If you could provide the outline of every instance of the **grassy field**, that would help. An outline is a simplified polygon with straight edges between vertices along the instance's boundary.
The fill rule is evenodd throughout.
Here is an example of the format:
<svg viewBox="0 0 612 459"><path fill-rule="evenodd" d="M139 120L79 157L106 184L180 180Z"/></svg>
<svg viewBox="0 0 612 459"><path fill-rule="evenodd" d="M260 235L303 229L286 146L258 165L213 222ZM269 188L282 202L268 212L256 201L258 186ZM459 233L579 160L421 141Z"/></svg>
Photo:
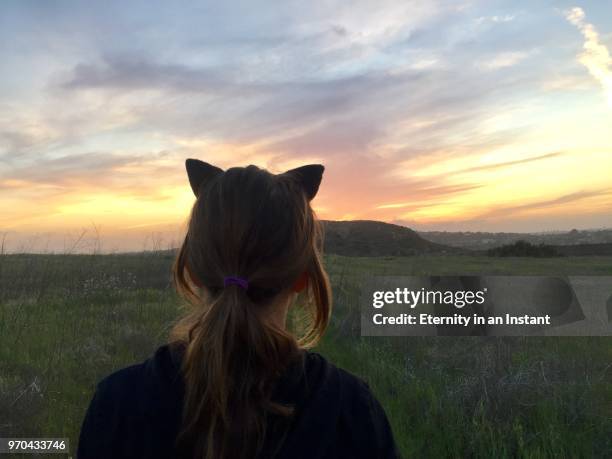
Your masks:
<svg viewBox="0 0 612 459"><path fill-rule="evenodd" d="M359 281L366 275L451 274L537 274L612 275L612 257L566 257L562 259L531 259L446 256L351 258L326 256L326 264L334 289L334 316L329 332L317 350L337 364L366 379L387 411L399 446L405 457L612 457L612 338L515 337L418 337L368 338L359 336ZM0 255L0 436L46 436L69 437L74 451L82 418L97 380L116 369L143 360L165 339L170 325L180 311L180 303L168 282L172 255L151 253L126 255Z"/></svg>

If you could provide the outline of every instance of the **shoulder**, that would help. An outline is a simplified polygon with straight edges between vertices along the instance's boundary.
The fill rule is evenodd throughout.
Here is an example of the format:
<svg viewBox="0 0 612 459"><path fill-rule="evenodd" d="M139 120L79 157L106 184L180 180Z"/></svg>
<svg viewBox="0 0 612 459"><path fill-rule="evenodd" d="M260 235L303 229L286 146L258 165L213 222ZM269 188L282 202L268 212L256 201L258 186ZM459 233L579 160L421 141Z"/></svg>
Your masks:
<svg viewBox="0 0 612 459"><path fill-rule="evenodd" d="M117 370L102 378L96 385L96 391L97 395L107 398L115 397L120 398L124 398L132 390L142 385L145 363L143 363L134 364Z"/></svg>
<svg viewBox="0 0 612 459"><path fill-rule="evenodd" d="M136 411L137 402L133 395L139 393L136 389L139 385L142 378L142 364L137 364L115 371L98 382L84 417L80 430L77 456L81 459L86 458L96 459L104 457L125 457L122 432L131 432L130 414Z"/></svg>
<svg viewBox="0 0 612 459"><path fill-rule="evenodd" d="M134 402L143 397L161 391L166 392L172 384L175 389L180 381L179 365L176 359L176 349L171 345L167 344L158 347L150 357L143 361L117 370L102 378L96 385L96 395L108 401L127 401Z"/></svg>
<svg viewBox="0 0 612 459"><path fill-rule="evenodd" d="M307 351L306 356L307 360L316 362L317 365L323 368L323 371L327 377L336 379L339 385L339 388L345 401L352 402L356 399L364 399L373 396L368 382L364 379L336 365L319 353L314 351Z"/></svg>
<svg viewBox="0 0 612 459"><path fill-rule="evenodd" d="M379 418L385 415L384 411L378 400L374 394L367 380L334 364L318 352L308 351L306 359L311 362L311 366L320 368L321 378L324 382L325 389L333 393L337 403L339 402L342 417L353 418L361 419L365 422L373 418Z"/></svg>
<svg viewBox="0 0 612 459"><path fill-rule="evenodd" d="M167 346L159 347L154 355L142 362L119 369L101 379L97 384L83 421L79 438L78 457L83 458L114 457L134 457L146 451L162 450L167 447L166 443L172 436L180 416L180 391L169 383L173 380L158 370L164 359L160 359L167 350Z"/></svg>
<svg viewBox="0 0 612 459"><path fill-rule="evenodd" d="M147 380L145 376L147 363L141 362L117 370L101 379L96 385L91 404L91 409L101 418L105 418L107 422L117 425L124 423L131 414L135 414L146 407L149 392Z"/></svg>
<svg viewBox="0 0 612 459"><path fill-rule="evenodd" d="M97 382L87 411L83 429L90 426L105 425L107 429L121 429L131 413L135 413L145 393L144 386L145 379L144 375L146 363L142 362L116 370L104 377Z"/></svg>
<svg viewBox="0 0 612 459"><path fill-rule="evenodd" d="M335 374L338 382L340 410L337 424L338 444L350 445L349 449L355 453L354 457L365 457L391 459L395 459L400 457L390 424L384 409L372 390L367 380L333 364L320 354L313 352L308 352L308 358L317 360L327 367L329 372Z"/></svg>

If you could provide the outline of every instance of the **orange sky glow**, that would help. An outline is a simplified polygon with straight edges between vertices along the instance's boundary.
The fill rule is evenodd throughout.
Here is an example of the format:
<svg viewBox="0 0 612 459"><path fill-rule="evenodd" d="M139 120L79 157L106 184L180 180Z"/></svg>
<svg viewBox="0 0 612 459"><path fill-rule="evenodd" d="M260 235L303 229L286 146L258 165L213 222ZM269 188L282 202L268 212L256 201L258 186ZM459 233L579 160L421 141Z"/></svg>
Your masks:
<svg viewBox="0 0 612 459"><path fill-rule="evenodd" d="M254 164L277 173L303 164L321 163L327 166L320 192L312 204L320 218L337 220L372 219L401 224L419 230L480 231L544 231L612 227L612 16L582 6L563 10L521 9L521 3L509 3L505 11L487 11L486 3L476 2L452 9L428 1L415 13L402 11L396 4L388 16L372 17L364 5L363 17L338 5L337 23L326 22L324 13L283 25L280 38L259 36L245 23L243 36L198 37L187 34L176 24L159 29L145 25L134 47L89 36L85 25L64 32L46 31L50 49L40 53L25 36L15 38L22 53L5 51L8 64L32 77L0 76L0 237L8 250L66 251L99 237L104 251L176 246L180 239L193 197L184 172L184 160L192 156L224 168ZM45 16L59 16L58 10L30 16L13 4L14 27L37 27ZM522 30L529 31L515 44L509 40ZM87 38L77 43L68 39L70 33ZM101 18L110 37L117 31ZM444 28L449 39L432 32ZM534 26L551 32L536 35ZM367 18L371 31L362 29ZM127 9L118 16L132 17Z"/></svg>

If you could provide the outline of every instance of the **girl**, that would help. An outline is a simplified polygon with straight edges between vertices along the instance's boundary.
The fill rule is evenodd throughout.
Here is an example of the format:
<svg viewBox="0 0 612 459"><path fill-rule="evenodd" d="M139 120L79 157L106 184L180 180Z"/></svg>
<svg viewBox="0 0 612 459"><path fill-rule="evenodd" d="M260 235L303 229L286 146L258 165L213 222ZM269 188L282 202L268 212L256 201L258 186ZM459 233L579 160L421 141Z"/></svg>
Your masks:
<svg viewBox="0 0 612 459"><path fill-rule="evenodd" d="M384 411L364 381L328 362L322 355L308 350L322 337L332 312L330 284L321 259L322 233L310 204L318 191L324 168L320 165L308 165L276 175L254 166L224 170L193 158L186 161L188 180L196 197L186 235L172 270L177 290L194 306L193 311L176 324L170 341L145 362L118 371L100 381L82 424L77 458L208 458L398 458L391 429ZM308 300L310 319L299 339L285 328L287 313L300 292Z"/></svg>

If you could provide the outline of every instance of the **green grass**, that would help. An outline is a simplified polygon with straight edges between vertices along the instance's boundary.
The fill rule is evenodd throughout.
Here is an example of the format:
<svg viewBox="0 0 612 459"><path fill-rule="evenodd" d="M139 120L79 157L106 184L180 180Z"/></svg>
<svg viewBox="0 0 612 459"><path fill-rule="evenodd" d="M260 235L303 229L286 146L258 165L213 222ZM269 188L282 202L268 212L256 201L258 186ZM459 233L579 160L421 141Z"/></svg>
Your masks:
<svg viewBox="0 0 612 459"><path fill-rule="evenodd" d="M366 379L387 413L398 443L405 457L612 457L612 342L610 338L523 337L409 337L377 338L359 337L359 283L365 275L472 274L527 274L612 275L612 257L565 257L561 259L534 259L445 256L362 258L327 257L326 262L334 290L334 316L328 333L317 349L334 363ZM132 255L6 255L0 256L0 436L68 436L74 452L82 418L97 381L112 371L145 359L166 338L170 325L179 312L179 301L170 286L169 270L172 259L169 255L136 254Z"/></svg>

